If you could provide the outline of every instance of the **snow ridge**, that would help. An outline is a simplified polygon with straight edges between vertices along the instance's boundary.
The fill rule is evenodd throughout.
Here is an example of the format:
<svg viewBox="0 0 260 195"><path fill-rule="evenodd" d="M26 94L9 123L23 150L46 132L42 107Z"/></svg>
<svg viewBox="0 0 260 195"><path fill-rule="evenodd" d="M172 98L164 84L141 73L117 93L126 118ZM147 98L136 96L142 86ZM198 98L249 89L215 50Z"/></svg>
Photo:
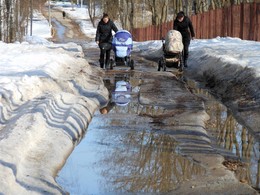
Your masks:
<svg viewBox="0 0 260 195"><path fill-rule="evenodd" d="M231 109L238 120L254 134L260 136L260 132L259 128L260 124L259 120L260 116L260 70L257 62L256 57L260 55L260 51L256 48L260 48L260 43L251 41L244 41L233 38L229 38L223 39L217 38L212 40L212 42L208 41L208 45L203 44L197 43L196 47L192 46L188 65L190 67L188 71L192 72L196 72L196 74L191 74L197 79L203 81L213 94L217 94L224 104L225 104ZM243 49L243 44L247 50ZM255 117L247 117L251 115Z"/></svg>
<svg viewBox="0 0 260 195"><path fill-rule="evenodd" d="M97 68L91 67L82 57L82 52L77 45L69 44L51 46L22 44L18 46L21 52L16 59L10 59L4 58L8 55L3 55L4 60L0 60L0 99L0 170L1 174L0 183L0 194L42 194L46 193L55 194L66 194L54 179L59 169L64 165L65 161L75 147L83 137L95 111L106 104L108 99L108 92L104 85L101 77L102 71ZM2 52L6 53L18 52L15 50L12 51L13 44L1 44ZM37 63L30 58L31 55L37 56L39 60ZM9 62L7 68L5 61Z"/></svg>

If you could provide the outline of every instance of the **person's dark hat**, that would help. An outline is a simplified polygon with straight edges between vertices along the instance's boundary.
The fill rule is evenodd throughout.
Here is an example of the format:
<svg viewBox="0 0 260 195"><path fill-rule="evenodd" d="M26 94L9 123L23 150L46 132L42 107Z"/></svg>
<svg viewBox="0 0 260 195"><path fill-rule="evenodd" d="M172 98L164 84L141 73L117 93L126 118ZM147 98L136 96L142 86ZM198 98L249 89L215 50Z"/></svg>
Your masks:
<svg viewBox="0 0 260 195"><path fill-rule="evenodd" d="M183 17L184 17L184 13L185 12L181 11L177 14L177 19L179 19Z"/></svg>

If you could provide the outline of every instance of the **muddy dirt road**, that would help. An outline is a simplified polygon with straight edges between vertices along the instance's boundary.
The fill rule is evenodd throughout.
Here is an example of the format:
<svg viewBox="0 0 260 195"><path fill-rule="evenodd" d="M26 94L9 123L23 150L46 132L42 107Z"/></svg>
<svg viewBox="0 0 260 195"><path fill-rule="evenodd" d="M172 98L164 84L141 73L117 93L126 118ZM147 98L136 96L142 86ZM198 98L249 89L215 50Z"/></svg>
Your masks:
<svg viewBox="0 0 260 195"><path fill-rule="evenodd" d="M158 72L156 62L147 59L134 51L132 57L135 61L135 71L125 67L117 67L113 70L104 71L104 83L111 93L111 98L107 107L93 117L85 136L81 143L75 150L75 159L68 162L57 178L58 183L65 189L73 194L105 194L126 193L135 194L139 193L156 194L259 194L245 182L240 182L232 171L228 170L223 164L224 156L219 153L214 146L210 136L206 129L205 124L209 117L206 111L205 104L202 98L192 93L187 83L183 81L182 75L175 74L176 70L172 72ZM88 42L92 41L79 32L76 24L68 19L63 20L61 12L52 10L53 24L56 33L52 41L57 43L76 42L82 46L87 60L91 66L98 66L99 48L88 48ZM130 85L131 89L130 93L115 93L116 84L122 81ZM84 164L78 165L74 162L80 161Z"/></svg>

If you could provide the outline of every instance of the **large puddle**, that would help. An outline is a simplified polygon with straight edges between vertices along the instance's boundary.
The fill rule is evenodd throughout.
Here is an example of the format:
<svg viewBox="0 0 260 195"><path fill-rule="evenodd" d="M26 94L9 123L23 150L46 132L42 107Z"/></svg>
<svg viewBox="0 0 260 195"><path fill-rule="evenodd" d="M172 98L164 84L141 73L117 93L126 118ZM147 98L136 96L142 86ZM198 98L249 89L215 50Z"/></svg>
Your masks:
<svg viewBox="0 0 260 195"><path fill-rule="evenodd" d="M144 113L144 108L138 104L138 94L139 86L143 80L139 78L132 78L128 72L116 75L111 75L104 79L105 84L111 92L111 101L107 109L108 114L103 114L97 112L91 122L84 138L74 150L56 179L59 184L67 191L71 194L96 194L119 193L144 193L168 192L177 188L180 183L186 180L193 179L206 173L205 169L195 162L189 159L184 157L178 153L178 142L169 134L155 131L152 127L154 122L149 117L139 116L140 110ZM213 98L204 90L197 87L194 82L188 82L195 93L205 99L207 111L211 118L207 124L208 133L212 140L212 144L216 145L218 152L224 156L235 166L234 170L241 182L247 183L255 187L259 186L260 171L259 164L259 145L243 126L238 123L227 109ZM125 91L118 93L115 91L118 81L125 81L131 85L131 92L128 86ZM241 160L243 164L235 163ZM148 108L154 110L156 113L156 108Z"/></svg>
<svg viewBox="0 0 260 195"><path fill-rule="evenodd" d="M259 144L259 140L255 140L253 136L248 131L244 126L240 125L238 121L234 118L231 112L223 105L214 99L211 94L209 94L207 90L202 89L195 85L197 84L190 80L189 85L193 90L194 93L203 98L207 99L206 104L206 112L210 115L210 119L206 125L209 136L211 136L212 144L214 144L220 154L226 158L226 160L223 164L229 168L230 170L234 171L237 177L242 183L246 183L259 190L260 186L260 167Z"/></svg>
<svg viewBox="0 0 260 195"><path fill-rule="evenodd" d="M57 32L56 37L57 35L58 40L60 40L60 42L64 41L64 37L66 29L58 20L55 19L57 18L52 18L51 23L52 21L52 24L56 27L54 28L59 29Z"/></svg>

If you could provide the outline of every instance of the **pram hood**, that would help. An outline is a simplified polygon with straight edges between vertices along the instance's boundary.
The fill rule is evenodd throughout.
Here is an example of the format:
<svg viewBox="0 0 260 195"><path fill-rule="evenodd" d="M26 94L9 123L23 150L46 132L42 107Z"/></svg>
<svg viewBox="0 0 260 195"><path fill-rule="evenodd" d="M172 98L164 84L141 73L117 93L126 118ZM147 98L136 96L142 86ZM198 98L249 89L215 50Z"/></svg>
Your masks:
<svg viewBox="0 0 260 195"><path fill-rule="evenodd" d="M118 44L122 43L129 44L133 44L132 41L132 36L130 32L126 30L118 30L115 34L113 38L114 42Z"/></svg>
<svg viewBox="0 0 260 195"><path fill-rule="evenodd" d="M182 36L180 32L176 30L169 30L167 34L165 40L165 51L168 52L177 53L182 52L183 49Z"/></svg>
<svg viewBox="0 0 260 195"><path fill-rule="evenodd" d="M130 32L126 30L120 30L116 32L113 38L112 45L112 47L114 51L116 56L121 58L125 57L129 55L133 47L133 43L132 36Z"/></svg>

